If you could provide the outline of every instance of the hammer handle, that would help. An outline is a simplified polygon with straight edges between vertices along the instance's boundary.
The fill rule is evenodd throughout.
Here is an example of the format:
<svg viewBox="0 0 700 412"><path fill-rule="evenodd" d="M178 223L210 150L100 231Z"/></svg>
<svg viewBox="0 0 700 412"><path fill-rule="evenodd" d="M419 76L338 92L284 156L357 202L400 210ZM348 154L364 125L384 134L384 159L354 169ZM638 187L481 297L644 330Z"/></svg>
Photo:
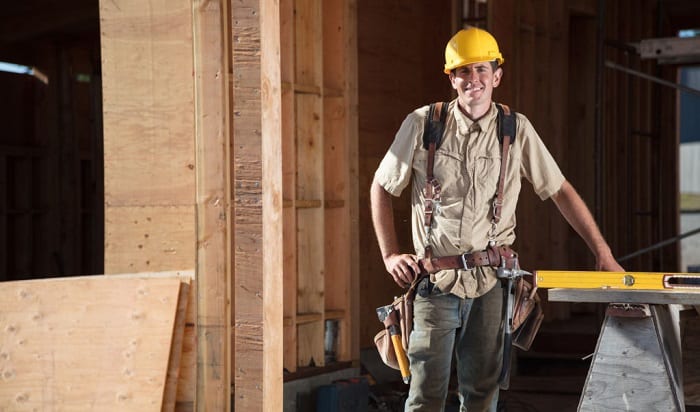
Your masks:
<svg viewBox="0 0 700 412"><path fill-rule="evenodd" d="M397 334L390 336L393 344L399 366L404 383L408 384L410 381L411 375L410 373L408 359L402 345L401 335Z"/></svg>

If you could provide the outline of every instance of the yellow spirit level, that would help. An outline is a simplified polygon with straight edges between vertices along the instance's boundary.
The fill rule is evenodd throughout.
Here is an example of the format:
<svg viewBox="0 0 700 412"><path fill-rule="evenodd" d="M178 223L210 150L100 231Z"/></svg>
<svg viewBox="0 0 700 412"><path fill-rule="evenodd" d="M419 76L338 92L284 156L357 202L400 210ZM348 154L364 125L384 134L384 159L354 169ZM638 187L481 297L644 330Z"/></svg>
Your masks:
<svg viewBox="0 0 700 412"><path fill-rule="evenodd" d="M700 291L700 273L674 273L652 272L618 272L596 271L548 271L544 270L535 272L535 279L537 287L542 288L605 289L638 290L658 290L681 289L685 291Z"/></svg>

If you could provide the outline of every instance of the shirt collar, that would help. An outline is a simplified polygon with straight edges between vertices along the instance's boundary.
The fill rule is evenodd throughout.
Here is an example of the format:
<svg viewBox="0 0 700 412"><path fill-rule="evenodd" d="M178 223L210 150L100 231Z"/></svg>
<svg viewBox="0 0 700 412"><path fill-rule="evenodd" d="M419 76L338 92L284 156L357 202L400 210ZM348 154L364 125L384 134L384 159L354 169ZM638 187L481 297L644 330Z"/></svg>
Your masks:
<svg viewBox="0 0 700 412"><path fill-rule="evenodd" d="M453 109L452 107L453 115L457 124L459 133L465 136L475 129L483 131L488 130L489 125L496 117L498 112L495 106L495 103L492 102L489 110L486 114L476 121L471 120L470 118L463 114L461 110L459 109L457 99L455 99Z"/></svg>

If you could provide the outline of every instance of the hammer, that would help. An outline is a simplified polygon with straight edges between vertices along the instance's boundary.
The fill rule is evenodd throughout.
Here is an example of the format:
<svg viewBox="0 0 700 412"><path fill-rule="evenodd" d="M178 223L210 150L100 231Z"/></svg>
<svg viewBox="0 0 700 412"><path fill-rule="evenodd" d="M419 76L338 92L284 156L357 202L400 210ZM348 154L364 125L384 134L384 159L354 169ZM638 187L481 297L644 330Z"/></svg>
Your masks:
<svg viewBox="0 0 700 412"><path fill-rule="evenodd" d="M504 294L504 301L503 314L505 322L504 338L503 361L499 382L501 389L509 389L511 355L512 349L513 320L515 300L515 280L525 275L530 275L532 274L519 268L516 260L515 268L506 268L503 263L497 270L497 278L505 281Z"/></svg>
<svg viewBox="0 0 700 412"><path fill-rule="evenodd" d="M393 305L386 305L376 309L377 314L380 322L383 322L389 333L399 366L404 384L410 383L411 376L409 366L408 359L402 345L401 331L396 312Z"/></svg>

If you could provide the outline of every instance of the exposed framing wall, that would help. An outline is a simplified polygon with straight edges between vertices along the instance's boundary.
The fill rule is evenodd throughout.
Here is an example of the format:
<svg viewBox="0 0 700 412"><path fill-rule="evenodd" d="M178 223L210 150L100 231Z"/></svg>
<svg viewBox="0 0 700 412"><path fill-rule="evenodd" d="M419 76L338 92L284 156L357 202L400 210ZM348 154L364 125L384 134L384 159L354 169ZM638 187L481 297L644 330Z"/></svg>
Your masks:
<svg viewBox="0 0 700 412"><path fill-rule="evenodd" d="M322 2L318 0L277 2L270 0L180 2L166 5L156 1L121 0L100 3L105 89L106 273L196 267L197 315L191 322L196 358L185 362L196 375L187 387L178 390L178 408L205 410L282 410L282 369L295 370L300 360L314 358L317 366L323 365L323 329L326 318L340 321L338 360L351 362L359 358L357 326L357 252L356 130L355 8L353 1ZM293 37L284 37L283 30L293 30Z"/></svg>
<svg viewBox="0 0 700 412"><path fill-rule="evenodd" d="M325 322L329 320L338 323L337 361L350 361L360 359L356 330L358 326L354 312L357 308L357 229L357 205L356 168L357 150L356 127L356 51L354 1L289 0L280 3L281 30L283 42L281 60L282 96L282 147L284 227L284 310L285 368L292 373L299 367L324 366L324 340Z"/></svg>

